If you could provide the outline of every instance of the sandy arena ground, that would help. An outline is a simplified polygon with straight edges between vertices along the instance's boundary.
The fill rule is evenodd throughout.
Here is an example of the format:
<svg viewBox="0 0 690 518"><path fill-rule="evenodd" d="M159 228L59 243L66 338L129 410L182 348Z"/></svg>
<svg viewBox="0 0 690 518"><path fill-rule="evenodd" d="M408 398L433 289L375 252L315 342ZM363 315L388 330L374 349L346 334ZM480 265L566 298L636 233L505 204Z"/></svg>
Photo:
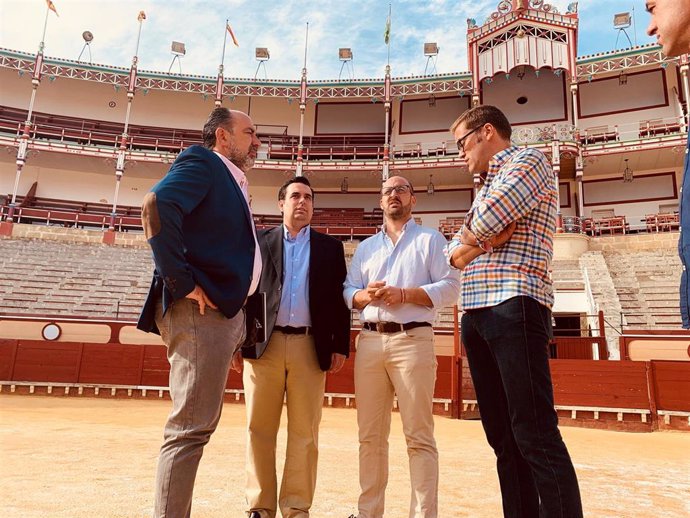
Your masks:
<svg viewBox="0 0 690 518"><path fill-rule="evenodd" d="M140 518L149 517L152 509L152 490L157 454L170 401L119 400L0 395L0 517L5 518ZM587 518L684 518L690 515L690 434L667 432L637 434L563 427L563 433L578 473ZM436 435L440 452L440 517L499 518L502 514L493 454L485 443L480 422L436 418ZM245 426L244 405L226 404L220 426L207 448L197 478L193 511L194 518L243 517ZM355 511L358 492L356 422L354 409L324 409L321 433L319 476L312 516L344 518ZM405 447L398 415L393 418L390 479L387 494L387 518L407 518L410 491ZM285 436L279 435L279 458L284 454Z"/></svg>

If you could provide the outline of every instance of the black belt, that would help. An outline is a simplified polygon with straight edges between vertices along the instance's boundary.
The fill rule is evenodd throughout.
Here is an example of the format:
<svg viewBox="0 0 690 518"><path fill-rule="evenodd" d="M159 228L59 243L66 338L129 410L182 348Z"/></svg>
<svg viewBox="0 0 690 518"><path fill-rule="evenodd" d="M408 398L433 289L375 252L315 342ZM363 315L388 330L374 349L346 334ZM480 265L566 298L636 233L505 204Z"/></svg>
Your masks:
<svg viewBox="0 0 690 518"><path fill-rule="evenodd" d="M431 324L427 322L411 322L402 324L393 322L364 322L361 327L366 330L389 334L396 333L420 327L431 326Z"/></svg>
<svg viewBox="0 0 690 518"><path fill-rule="evenodd" d="M285 334L300 335L304 334L305 335L311 335L311 327L307 326L300 327L284 326L274 326L274 331L279 331Z"/></svg>

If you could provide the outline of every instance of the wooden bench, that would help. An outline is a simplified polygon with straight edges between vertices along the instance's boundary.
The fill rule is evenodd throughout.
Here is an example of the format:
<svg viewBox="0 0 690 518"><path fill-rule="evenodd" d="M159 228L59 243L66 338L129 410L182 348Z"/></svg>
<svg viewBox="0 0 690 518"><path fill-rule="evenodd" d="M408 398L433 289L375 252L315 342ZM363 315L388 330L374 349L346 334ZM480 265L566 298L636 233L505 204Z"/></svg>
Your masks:
<svg viewBox="0 0 690 518"><path fill-rule="evenodd" d="M580 138L582 143L586 145L610 142L611 141L617 141L619 138L617 124L612 131L607 124L606 126L597 126L588 128L583 131Z"/></svg>
<svg viewBox="0 0 690 518"><path fill-rule="evenodd" d="M639 135L641 138L672 134L680 132L681 128L680 124L678 120L672 121L661 119L653 119L651 120L641 121L639 125Z"/></svg>

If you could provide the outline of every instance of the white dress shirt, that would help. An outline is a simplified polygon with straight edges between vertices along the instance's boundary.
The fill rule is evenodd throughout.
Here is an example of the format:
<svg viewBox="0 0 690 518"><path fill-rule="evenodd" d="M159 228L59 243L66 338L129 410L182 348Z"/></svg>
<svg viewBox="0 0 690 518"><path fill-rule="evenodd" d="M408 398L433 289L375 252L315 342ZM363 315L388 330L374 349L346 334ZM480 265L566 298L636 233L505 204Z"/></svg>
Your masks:
<svg viewBox="0 0 690 518"><path fill-rule="evenodd" d="M450 269L444 255L444 248L447 242L440 232L426 227L420 226L412 218L405 224L403 232L395 245L385 232L385 225L379 233L364 240L355 251L344 286L344 296L347 306L352 309L354 294L374 281L386 281L387 285L403 288L422 288L433 303L432 307L409 303L388 306L382 301L373 301L361 310L360 322L396 322L401 324L411 322L435 322L437 310L444 306L457 303L460 287L460 272Z"/></svg>
<svg viewBox="0 0 690 518"><path fill-rule="evenodd" d="M238 184L243 193L249 212L251 218L252 216L251 209L249 205L248 180L244 172L240 169L227 158L217 151L213 152L220 157ZM260 279L262 271L262 259L255 228L252 217L252 228L255 242L255 250L252 277L248 295L252 295L257 289Z"/></svg>

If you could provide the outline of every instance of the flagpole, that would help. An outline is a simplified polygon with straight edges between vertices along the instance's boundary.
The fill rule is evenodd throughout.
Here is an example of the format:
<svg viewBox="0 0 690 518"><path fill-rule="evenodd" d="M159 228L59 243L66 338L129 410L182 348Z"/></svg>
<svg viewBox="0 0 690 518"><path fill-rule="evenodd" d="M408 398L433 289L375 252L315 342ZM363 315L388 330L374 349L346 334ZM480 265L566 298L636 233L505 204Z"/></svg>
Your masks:
<svg viewBox="0 0 690 518"><path fill-rule="evenodd" d="M136 87L138 56L138 52L143 23L146 18L144 11L140 11L138 18L139 26L134 55L132 61L129 78L127 95L128 101L124 125L123 132L120 138L120 145L116 157L116 182L108 230L112 232L115 228L116 213L119 196L120 187L125 168L125 160L128 141L128 126L131 112L132 104L135 94Z"/></svg>
<svg viewBox="0 0 690 518"><path fill-rule="evenodd" d="M306 26L304 60L301 79L300 98L300 122L298 146L297 153L296 176L299 177L303 176L303 144L304 122L307 98L307 60L308 38L308 32L309 24L307 21Z"/></svg>
<svg viewBox="0 0 690 518"><path fill-rule="evenodd" d="M389 4L389 12L386 25L385 35L388 52L387 64L385 69L384 92L385 100L384 104L385 108L385 137L383 155L382 179L384 182L389 178L390 168L390 156L389 133L390 120L391 100L391 87L390 64L390 35L391 13L391 4Z"/></svg>
<svg viewBox="0 0 690 518"><path fill-rule="evenodd" d="M46 11L41 39L35 60L33 76L31 81L32 85L32 90L26 119L20 136L16 159L16 172L11 201L9 205L6 221L11 224L14 218L14 214L16 209L16 200L22 171L27 159L32 124L31 119L37 91L41 78L41 73L43 61L43 53L45 46L45 39L50 8L50 4L46 2Z"/></svg>
<svg viewBox="0 0 690 518"><path fill-rule="evenodd" d="M43 29L41 40L39 47L39 53L42 53L44 50L44 45L45 37L47 29L48 18L50 10L50 4L46 3L46 12Z"/></svg>
<svg viewBox="0 0 690 518"><path fill-rule="evenodd" d="M226 23L224 29L224 39L220 64L219 64L216 88L215 107L217 108L222 105L222 95L224 79L223 75L224 71L224 59L226 48L228 29L229 19L226 19Z"/></svg>
<svg viewBox="0 0 690 518"><path fill-rule="evenodd" d="M226 49L227 37L228 31L229 19L226 19L226 23L224 29L224 41L222 51L221 62L219 68L219 72L221 73L223 72L224 64L224 58Z"/></svg>

